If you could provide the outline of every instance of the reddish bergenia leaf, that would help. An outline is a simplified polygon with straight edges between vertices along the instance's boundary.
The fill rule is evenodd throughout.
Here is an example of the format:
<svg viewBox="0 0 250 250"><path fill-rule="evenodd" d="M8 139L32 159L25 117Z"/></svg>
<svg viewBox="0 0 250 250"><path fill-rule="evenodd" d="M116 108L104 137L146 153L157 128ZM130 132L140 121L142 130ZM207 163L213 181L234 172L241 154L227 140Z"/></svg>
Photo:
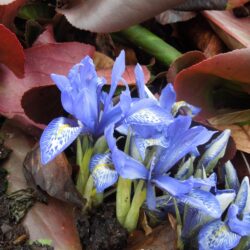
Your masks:
<svg viewBox="0 0 250 250"><path fill-rule="evenodd" d="M44 127L42 124L37 124L26 116L21 105L22 98L25 92L38 87L54 85L50 77L50 73L67 74L69 70L75 63L80 61L84 56L88 55L92 56L95 50L92 46L76 42L69 42L67 43L58 43L36 46L25 50L25 57L26 61L25 66L25 78L19 79L12 74L6 67L2 66L1 68L0 80L1 84L0 95L0 113L9 118L13 118L19 121L21 126L22 126L30 132L37 132L35 131L30 131L33 126ZM36 106L36 99L39 94L34 96L34 98L29 98L30 104ZM44 96L39 96L46 101L47 96L51 95L50 93L42 92ZM39 108L43 111L44 106Z"/></svg>
<svg viewBox="0 0 250 250"><path fill-rule="evenodd" d="M173 83L174 83L176 75L182 70L202 61L207 58L205 56L202 52L198 51L190 51L185 53L179 57L171 64L167 73L167 78L168 82Z"/></svg>
<svg viewBox="0 0 250 250"><path fill-rule="evenodd" d="M55 86L50 77L51 72L52 73L67 75L71 67L82 59L87 55L93 56L95 50L92 46L77 42L57 43L53 42L50 34L51 30L45 30L46 33L39 38L39 42L43 44L24 50L26 60L25 67L25 78L19 79L12 74L7 68L2 65L0 68L1 72L0 77L1 86L0 91L0 114L18 121L20 125L30 133L38 135L41 131L34 128L43 128L50 120L59 115L63 114L60 102L60 93ZM128 66L123 77L129 83L127 84L135 83L134 71L134 67ZM111 71L111 67L110 69L98 70L98 75L106 77L108 83L110 83ZM145 66L143 67L146 82L148 81L150 76L149 72ZM49 41L52 43L44 44L44 41Z"/></svg>
<svg viewBox="0 0 250 250"><path fill-rule="evenodd" d="M214 30L218 35L230 49L234 49L241 48L250 47L250 17L242 18L236 18L233 14L232 12L228 11L204 11L204 15L209 21L211 25Z"/></svg>
<svg viewBox="0 0 250 250"><path fill-rule="evenodd" d="M244 106L249 105L250 95L250 80L249 76L250 60L250 48L246 48L222 54L204 60L196 64L181 71L175 78L174 84L177 94L177 100L184 100L203 109L196 119L203 118L207 119L222 113L232 112L227 109L232 108L240 110L240 108L248 108ZM236 142L237 148L246 152L250 152L246 144L247 141L249 144L250 130L244 126L239 128L239 125L226 125L225 127L232 129L232 135ZM236 136L240 133L241 138L245 137L244 144L242 138L240 142ZM217 129L221 128L220 126L216 126ZM242 102L243 107L239 106Z"/></svg>
<svg viewBox="0 0 250 250"><path fill-rule="evenodd" d="M49 197L48 205L36 203L28 213L23 222L29 233L30 239L32 241L43 239L52 239L52 244L56 249L65 250L82 250L77 230L74 222L73 209L69 204L60 201ZM8 187L8 192L13 192L18 190L28 188L27 184L23 174L23 169L22 165L27 153L30 151L34 144L34 139L28 136L18 129L16 128L8 122L4 124L1 130L1 133L5 139L5 144L13 150L8 160L4 162L3 167L7 169L9 174L8 179L9 184Z"/></svg>
<svg viewBox="0 0 250 250"><path fill-rule="evenodd" d="M0 63L2 63L6 65L16 76L20 78L24 77L24 55L23 48L16 36L16 35L7 28L4 25L0 24L0 38L1 36L0 45Z"/></svg>

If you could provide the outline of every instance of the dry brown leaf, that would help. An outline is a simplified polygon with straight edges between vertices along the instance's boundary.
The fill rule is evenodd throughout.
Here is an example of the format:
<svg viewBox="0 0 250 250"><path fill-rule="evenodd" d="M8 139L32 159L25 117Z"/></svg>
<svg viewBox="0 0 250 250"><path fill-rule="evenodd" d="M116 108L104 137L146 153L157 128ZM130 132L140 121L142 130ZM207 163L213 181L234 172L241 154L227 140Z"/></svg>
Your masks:
<svg viewBox="0 0 250 250"><path fill-rule="evenodd" d="M220 130L229 129L230 129L232 134L231 134L236 144L237 149L250 154L250 125L238 126L240 125L232 125L228 124L230 125L216 125L216 128Z"/></svg>
<svg viewBox="0 0 250 250"><path fill-rule="evenodd" d="M146 237L142 231L135 231L130 237L128 247L125 249L130 250L176 250L175 244L176 236L175 232L168 223L157 227L153 229L153 232L149 235L147 236Z"/></svg>
<svg viewBox="0 0 250 250"><path fill-rule="evenodd" d="M236 18L231 11L204 11L204 15L209 21L211 25L214 30L218 35L230 49L236 49L248 47L250 46L250 17L242 18Z"/></svg>
<svg viewBox="0 0 250 250"><path fill-rule="evenodd" d="M250 123L250 109L246 110L227 113L215 116L209 119L208 120L211 125L215 126L220 125L233 124L246 123Z"/></svg>
<svg viewBox="0 0 250 250"><path fill-rule="evenodd" d="M93 60L96 67L96 70L103 69L109 69L113 67L114 61L113 59L109 57L102 53L95 51L94 55L93 56Z"/></svg>
<svg viewBox="0 0 250 250"><path fill-rule="evenodd" d="M72 206L52 198L50 198L47 205L39 203L36 203L26 216L23 223L29 232L30 240L33 241L40 239L51 239L55 250L82 250L80 243L78 233L75 226ZM20 130L15 127L8 122L3 125L1 132L5 139L5 144L13 150L9 158L4 162L3 167L9 172L8 181L9 181L8 192L13 192L18 190L27 188L26 180L23 174L23 162L26 155L34 145L34 141L31 137L27 136Z"/></svg>

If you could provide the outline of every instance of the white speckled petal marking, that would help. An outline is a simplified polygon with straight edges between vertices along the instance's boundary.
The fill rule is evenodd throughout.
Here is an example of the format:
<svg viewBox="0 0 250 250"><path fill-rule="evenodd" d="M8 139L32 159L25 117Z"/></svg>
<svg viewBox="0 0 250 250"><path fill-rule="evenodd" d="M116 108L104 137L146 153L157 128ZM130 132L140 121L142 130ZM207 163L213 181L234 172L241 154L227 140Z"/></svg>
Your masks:
<svg viewBox="0 0 250 250"><path fill-rule="evenodd" d="M199 247L200 250L226 250L231 249L238 245L238 244L240 240L241 236L230 231L227 225L223 222L219 220L216 220L204 226L201 230L198 237Z"/></svg>
<svg viewBox="0 0 250 250"><path fill-rule="evenodd" d="M97 192L102 192L107 188L112 185L116 182L118 178L118 174L116 170L115 170L112 162L110 153L106 153L108 154L97 154L92 157L90 164L90 170L92 174Z"/></svg>
<svg viewBox="0 0 250 250"><path fill-rule="evenodd" d="M41 160L42 164L46 164L67 148L77 137L80 133L82 129L82 126L77 123L76 121L62 117L60 117L51 121L43 133L40 140L41 156Z"/></svg>

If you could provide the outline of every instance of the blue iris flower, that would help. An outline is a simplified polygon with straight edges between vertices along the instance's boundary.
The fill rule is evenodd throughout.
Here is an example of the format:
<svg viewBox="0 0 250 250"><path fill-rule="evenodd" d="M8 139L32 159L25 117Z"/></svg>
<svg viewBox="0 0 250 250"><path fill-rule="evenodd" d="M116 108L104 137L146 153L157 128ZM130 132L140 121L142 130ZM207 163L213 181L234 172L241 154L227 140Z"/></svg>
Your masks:
<svg viewBox="0 0 250 250"><path fill-rule="evenodd" d="M233 203L229 206L225 220L221 220L221 218L213 220L206 224L202 226L198 236L199 249L204 250L208 249L215 250L223 250L232 249L237 246L242 238L250 235L250 204L249 193L250 195L249 181L248 177L245 177L242 182L236 197ZM228 195L226 196L226 192L221 196L225 196L223 199L220 199L222 204L225 203L224 208L226 209L228 205L232 202L235 195L230 198ZM242 246L242 249L249 249L249 244L250 243L246 241L243 245L246 243L247 246ZM199 218L202 219L202 216Z"/></svg>
<svg viewBox="0 0 250 250"><path fill-rule="evenodd" d="M208 131L204 126L198 126L190 128L191 122L191 118L188 116L180 116L165 128L166 139L168 142L166 148L159 147L160 151L156 153L155 157L153 157L150 165L150 169L148 169L140 162L134 159L117 148L115 139L114 139L113 134L114 126L110 125L105 131L105 136L111 151L112 160L116 170L121 177L129 179L144 179L147 183L147 203L150 209L155 207L155 199L154 186L166 191L171 195L175 197L183 197L183 195L190 193L192 189L200 186L206 184L205 181L191 177L187 180L181 181L169 176L167 173L179 160L192 151L198 146L207 142L215 132Z"/></svg>
<svg viewBox="0 0 250 250"><path fill-rule="evenodd" d="M123 121L132 126L146 126L151 132L150 127L157 125L162 126L168 124L173 120L172 116L163 111L159 106L157 101L148 98L139 100L135 98L131 98L130 92L127 84L122 77L125 67L125 54L123 50L115 61L112 71L110 89L109 94L101 90L106 81L104 78L98 77L92 59L88 56L83 59L80 63L75 65L70 71L67 77L63 75L52 74L51 77L61 92L61 100L63 108L74 118L60 117L52 120L44 131L40 139L41 159L42 164L46 164L67 148L80 134L89 134L95 139L103 135L105 127L112 123L116 126L121 125ZM120 96L120 101L114 106L112 99L120 80L126 85L126 89ZM150 111L149 115L146 111ZM155 124L156 118L158 122ZM146 112L147 116L144 115Z"/></svg>
<svg viewBox="0 0 250 250"><path fill-rule="evenodd" d="M113 106L112 99L119 81L122 79L122 75L125 69L125 55L123 50L116 60L112 72L110 93L107 94L101 90L106 81L104 78L98 77L92 59L88 56L83 59L80 63L72 67L67 77L63 75L52 74L51 77L61 92L61 100L63 108L70 114L73 116L73 119L62 117L57 118L51 121L43 133L40 140L41 156L41 163L46 164L69 146L80 134L90 134L97 138L99 136L104 133L104 128L110 123L116 123L121 117L121 110L118 105ZM103 105L103 111L101 108Z"/></svg>
<svg viewBox="0 0 250 250"><path fill-rule="evenodd" d="M128 134L128 127L132 127L134 134L143 138L154 138L159 137L163 130L165 126L172 122L175 116L180 112L181 114L193 116L199 113L201 109L197 107L191 105L183 101L179 102L176 102L176 94L173 86L170 82L162 91L158 101L145 84L144 75L141 67L138 63L135 68L135 75L138 94L139 98L137 100L152 101L157 105L142 109L129 116L123 121L122 126L118 127L116 130L123 134ZM133 106L136 102L136 98L135 97L134 101L126 96L126 92L124 92L124 96L121 97L124 101L124 107L128 106L131 102Z"/></svg>

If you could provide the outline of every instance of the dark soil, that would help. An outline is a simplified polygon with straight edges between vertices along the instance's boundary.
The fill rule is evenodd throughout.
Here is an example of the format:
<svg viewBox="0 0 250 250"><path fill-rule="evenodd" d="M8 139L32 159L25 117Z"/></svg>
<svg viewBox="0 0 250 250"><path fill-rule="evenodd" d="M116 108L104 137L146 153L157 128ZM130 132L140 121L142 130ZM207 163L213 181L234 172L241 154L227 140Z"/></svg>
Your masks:
<svg viewBox="0 0 250 250"><path fill-rule="evenodd" d="M11 151L5 147L3 142L0 138L0 250L53 250L53 248L49 246L44 246L37 242L33 243L29 243L29 237L28 233L24 227L20 223L28 211L33 205L37 199L36 194L34 190L30 188L16 191L10 194L6 194L6 192L8 185L7 177L8 173L5 169L1 168L1 162L8 157Z"/></svg>
<svg viewBox="0 0 250 250"><path fill-rule="evenodd" d="M89 250L111 250L109 249L117 250L126 248L127 242L128 234L126 230L120 225L116 218L115 213L115 207L111 205L106 204L92 212L89 216L83 215L79 215L77 221L77 227L79 232L80 238L82 244L84 249Z"/></svg>

